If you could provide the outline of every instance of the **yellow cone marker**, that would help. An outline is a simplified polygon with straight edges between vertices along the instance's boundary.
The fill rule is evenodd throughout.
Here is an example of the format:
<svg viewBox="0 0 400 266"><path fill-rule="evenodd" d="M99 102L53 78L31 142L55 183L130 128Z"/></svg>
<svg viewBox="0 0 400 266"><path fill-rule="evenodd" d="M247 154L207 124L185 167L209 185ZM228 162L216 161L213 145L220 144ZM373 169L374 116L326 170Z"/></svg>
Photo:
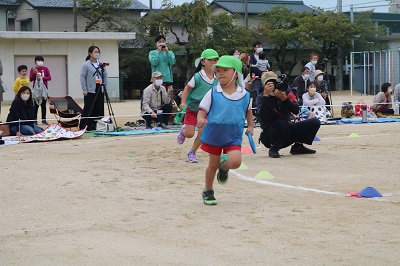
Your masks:
<svg viewBox="0 0 400 266"><path fill-rule="evenodd" d="M361 136L356 133L352 133L347 137L352 138L361 138L359 137Z"/></svg>
<svg viewBox="0 0 400 266"><path fill-rule="evenodd" d="M261 171L253 178L258 179L271 179L275 178L272 174L267 171Z"/></svg>

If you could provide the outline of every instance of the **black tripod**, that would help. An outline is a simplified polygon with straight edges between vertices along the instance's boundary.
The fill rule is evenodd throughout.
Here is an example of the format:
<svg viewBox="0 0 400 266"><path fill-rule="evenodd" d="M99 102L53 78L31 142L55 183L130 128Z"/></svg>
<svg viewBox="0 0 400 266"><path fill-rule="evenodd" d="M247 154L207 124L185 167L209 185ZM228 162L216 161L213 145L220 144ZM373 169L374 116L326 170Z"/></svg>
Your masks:
<svg viewBox="0 0 400 266"><path fill-rule="evenodd" d="M109 114L113 123L115 124L115 128L117 128L117 124L113 110L111 104L107 89L107 87L104 81L104 78L105 64L99 63L99 67L97 67L95 72L92 76L98 75L101 77L102 81L100 85L99 89L97 89L95 97L87 117L91 117L94 107L94 106L101 91L104 91L104 95L106 100L108 111ZM87 123L87 118L86 120L85 127ZM101 74L100 72L99 70L101 70Z"/></svg>

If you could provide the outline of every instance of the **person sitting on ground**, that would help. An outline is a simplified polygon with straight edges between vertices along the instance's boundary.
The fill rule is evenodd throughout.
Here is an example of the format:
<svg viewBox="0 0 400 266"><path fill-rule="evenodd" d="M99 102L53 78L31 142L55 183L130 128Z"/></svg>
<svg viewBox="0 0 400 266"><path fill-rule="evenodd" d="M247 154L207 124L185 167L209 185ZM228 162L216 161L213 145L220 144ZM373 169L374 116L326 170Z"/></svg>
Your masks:
<svg viewBox="0 0 400 266"><path fill-rule="evenodd" d="M327 81L324 80L324 72L320 70L316 70L314 75L315 79L316 90L322 97L325 101L326 108L329 110L331 109L330 106L331 104L328 95L329 90Z"/></svg>
<svg viewBox="0 0 400 266"><path fill-rule="evenodd" d="M315 117L320 120L321 123L326 123L327 119L330 115L330 112L326 109L325 105L325 101L321 95L316 90L316 83L312 81L307 89L307 92L303 94L302 98L303 100L303 106L307 107L311 114L307 117L311 118Z"/></svg>
<svg viewBox="0 0 400 266"><path fill-rule="evenodd" d="M20 88L11 105L9 113L6 120L9 125L10 130L10 134L14 136L29 135L33 135L41 132L44 130L41 127L34 125L34 113L32 95L31 89L27 85ZM15 122L21 120L21 122Z"/></svg>
<svg viewBox="0 0 400 266"><path fill-rule="evenodd" d="M372 108L378 117L384 117L385 114L394 114L394 110L392 108L392 104L391 97L392 87L390 83L383 83L381 87L381 91L374 97L372 105Z"/></svg>
<svg viewBox="0 0 400 266"><path fill-rule="evenodd" d="M285 91L277 90L274 83L280 81L274 72L271 71L263 73L261 79L264 91L258 95L256 100L257 104L258 114L261 120L261 126L262 130L259 139L263 145L269 149L269 156L273 158L280 158L279 150L293 144L290 151L291 155L302 154L313 154L317 151L305 147L303 143L311 145L320 127L320 121L316 118L309 119L296 123L292 122L293 114L298 114L300 109L295 97L289 88Z"/></svg>
<svg viewBox="0 0 400 266"><path fill-rule="evenodd" d="M157 71L152 73L152 84L145 88L143 92L142 105L141 111L142 115L146 122L146 128L151 130L152 126L152 122L154 119L158 123L158 127L162 127L164 129L168 129L168 122L172 109L170 93L173 89L171 85L168 88L168 93L166 89L162 84L163 82L163 76L161 72Z"/></svg>

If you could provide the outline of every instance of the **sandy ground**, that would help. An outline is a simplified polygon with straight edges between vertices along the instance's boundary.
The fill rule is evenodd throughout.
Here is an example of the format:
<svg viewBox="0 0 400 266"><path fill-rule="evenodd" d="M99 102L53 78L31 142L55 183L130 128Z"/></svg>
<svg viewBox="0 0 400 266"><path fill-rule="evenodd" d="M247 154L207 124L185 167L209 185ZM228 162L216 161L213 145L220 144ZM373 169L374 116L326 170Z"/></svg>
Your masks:
<svg viewBox="0 0 400 266"><path fill-rule="evenodd" d="M199 150L199 164L188 164L186 154L193 140L189 140L183 145L176 145L176 133L166 134L117 137L85 137L75 140L23 144L0 147L2 166L0 192L0 265L398 265L400 258L400 221L399 217L400 197L398 149L400 145L400 128L398 122L385 124L323 125L317 136L321 139L312 146L318 151L315 155L291 156L288 148L281 150L282 158L276 159L268 158L267 149L259 145L257 154L243 154L243 162L248 168L231 171L228 183L222 186L216 182L214 187L218 206L204 206L200 195L204 184L204 173L208 160L207 154ZM140 118L122 115L139 114L139 101L111 104L120 124ZM346 197L346 190L359 191L368 186L376 187L385 197L376 199ZM339 104L346 100L372 102L372 96L349 95L347 91L333 94L333 104ZM268 171L273 178L262 180L254 178L261 171ZM2 120L5 121L7 106L3 106ZM358 133L360 138L348 138L351 133ZM338 106L335 115L340 115ZM248 146L246 138L243 145Z"/></svg>

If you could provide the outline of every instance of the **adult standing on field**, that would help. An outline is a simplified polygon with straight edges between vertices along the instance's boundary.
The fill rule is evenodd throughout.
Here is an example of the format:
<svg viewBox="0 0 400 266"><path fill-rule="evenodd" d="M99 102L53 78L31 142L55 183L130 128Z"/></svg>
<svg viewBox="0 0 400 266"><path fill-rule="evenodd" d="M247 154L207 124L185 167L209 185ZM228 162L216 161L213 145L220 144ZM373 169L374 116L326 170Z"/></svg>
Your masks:
<svg viewBox="0 0 400 266"><path fill-rule="evenodd" d="M155 39L156 49L149 52L149 58L151 65L152 73L157 72L161 72L163 77L163 82L167 87L173 84L173 80L172 67L176 62L175 56L173 52L169 50L167 45L165 36L159 34Z"/></svg>

